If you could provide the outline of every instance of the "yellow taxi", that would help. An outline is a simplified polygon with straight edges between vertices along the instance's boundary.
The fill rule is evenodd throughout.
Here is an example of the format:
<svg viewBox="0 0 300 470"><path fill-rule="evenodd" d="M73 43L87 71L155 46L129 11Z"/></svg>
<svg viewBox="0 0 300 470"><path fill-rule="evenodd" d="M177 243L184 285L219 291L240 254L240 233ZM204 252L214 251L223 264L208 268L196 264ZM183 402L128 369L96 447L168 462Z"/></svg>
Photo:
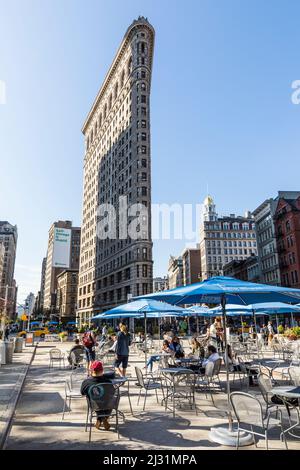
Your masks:
<svg viewBox="0 0 300 470"><path fill-rule="evenodd" d="M44 327L36 327L38 328L34 328L30 329L29 333L34 333L34 337L44 338L46 334L49 334L49 332L48 328ZM25 338L27 333L24 329L24 331L19 332L17 336Z"/></svg>

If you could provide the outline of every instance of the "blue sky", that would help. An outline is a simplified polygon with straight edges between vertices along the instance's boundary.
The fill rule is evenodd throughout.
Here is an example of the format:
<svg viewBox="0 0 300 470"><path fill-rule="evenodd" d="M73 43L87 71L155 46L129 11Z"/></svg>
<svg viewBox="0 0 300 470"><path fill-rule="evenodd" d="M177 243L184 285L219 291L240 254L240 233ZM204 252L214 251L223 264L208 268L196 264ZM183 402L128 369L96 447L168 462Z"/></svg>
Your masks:
<svg viewBox="0 0 300 470"><path fill-rule="evenodd" d="M216 202L219 214L238 213L256 208L265 198L275 196L278 190L299 190L299 155L300 107L291 103L291 83L300 78L299 52L300 48L299 18L300 4L297 0L187 0L183 1L169 0L84 0L0 0L0 79L6 83L6 105L0 104L0 155L1 161L0 218L18 225L19 233L16 274L21 302L30 290L38 291L42 258L46 254L48 230L52 222L59 219L73 220L76 225L81 224L83 142L81 126L128 26L139 15L145 15L156 29L156 37L152 89L152 198L154 203L200 203L206 195L207 185ZM185 245L185 241L155 241L154 248L154 272L158 275L166 274L169 254L179 254Z"/></svg>

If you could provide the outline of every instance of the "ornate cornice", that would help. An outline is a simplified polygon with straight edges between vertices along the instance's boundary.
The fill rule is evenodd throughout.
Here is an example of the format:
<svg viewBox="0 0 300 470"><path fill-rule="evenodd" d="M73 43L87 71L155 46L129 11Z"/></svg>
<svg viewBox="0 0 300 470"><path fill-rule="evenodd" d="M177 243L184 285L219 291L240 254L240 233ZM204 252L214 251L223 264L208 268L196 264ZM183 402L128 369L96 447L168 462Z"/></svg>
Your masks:
<svg viewBox="0 0 300 470"><path fill-rule="evenodd" d="M82 127L82 131L84 134L86 130L92 119L94 112L105 93L118 66L136 29L139 28L144 28L148 29L151 34L151 38L149 54L149 60L150 62L149 67L151 71L152 65L155 33L154 29L147 19L140 16L138 20L134 20L127 30L125 34L122 42L115 56L113 63L108 71L106 76L93 104L89 113Z"/></svg>

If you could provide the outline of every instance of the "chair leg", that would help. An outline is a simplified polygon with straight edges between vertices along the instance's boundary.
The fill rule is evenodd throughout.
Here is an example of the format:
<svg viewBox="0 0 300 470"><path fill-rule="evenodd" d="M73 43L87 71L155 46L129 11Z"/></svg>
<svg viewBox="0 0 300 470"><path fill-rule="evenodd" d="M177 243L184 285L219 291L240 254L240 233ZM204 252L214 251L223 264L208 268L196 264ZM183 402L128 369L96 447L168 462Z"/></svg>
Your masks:
<svg viewBox="0 0 300 470"><path fill-rule="evenodd" d="M90 422L89 437L89 442L91 442L92 425L92 412L90 415Z"/></svg>
<svg viewBox="0 0 300 470"><path fill-rule="evenodd" d="M266 450L268 450L268 433L266 429L265 431L265 440Z"/></svg>
<svg viewBox="0 0 300 470"><path fill-rule="evenodd" d="M146 388L145 392L144 403L143 408L143 412L145 409L146 399L147 397L148 389Z"/></svg>
<svg viewBox="0 0 300 470"><path fill-rule="evenodd" d="M138 406L139 404L140 398L141 396L142 388L140 388L140 391L137 403Z"/></svg>
<svg viewBox="0 0 300 470"><path fill-rule="evenodd" d="M280 420L281 431L281 435L283 438L285 445L286 450L288 450L288 448L286 436L283 428L282 421Z"/></svg>
<svg viewBox="0 0 300 470"><path fill-rule="evenodd" d="M89 408L87 408L86 422L85 427L85 432L87 432L88 421L89 413Z"/></svg>
<svg viewBox="0 0 300 470"><path fill-rule="evenodd" d="M251 425L251 430L253 434L253 442L256 448L257 448L256 438L254 433L253 430L253 425Z"/></svg>
<svg viewBox="0 0 300 470"><path fill-rule="evenodd" d="M156 400L159 405L158 394L157 389L155 389L156 399Z"/></svg>
<svg viewBox="0 0 300 470"><path fill-rule="evenodd" d="M132 402L131 404L130 393L129 383L130 383L128 380L128 397L130 408L131 413L133 416Z"/></svg>
<svg viewBox="0 0 300 470"><path fill-rule="evenodd" d="M65 396L64 404L63 409L62 420L64 420L65 410L66 406L67 396Z"/></svg>

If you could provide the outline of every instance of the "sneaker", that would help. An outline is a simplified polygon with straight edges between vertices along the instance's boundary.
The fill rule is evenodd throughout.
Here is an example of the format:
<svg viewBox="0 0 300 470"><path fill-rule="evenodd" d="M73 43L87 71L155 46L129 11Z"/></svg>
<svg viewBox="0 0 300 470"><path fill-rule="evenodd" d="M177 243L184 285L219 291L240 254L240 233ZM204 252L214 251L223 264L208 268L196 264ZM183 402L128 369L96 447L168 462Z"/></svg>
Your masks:
<svg viewBox="0 0 300 470"><path fill-rule="evenodd" d="M108 418L104 418L103 422L104 428L107 432L110 428L110 423L108 422Z"/></svg>
<svg viewBox="0 0 300 470"><path fill-rule="evenodd" d="M98 429L99 430L101 426L102 423L100 419L97 419L95 426L97 430Z"/></svg>

